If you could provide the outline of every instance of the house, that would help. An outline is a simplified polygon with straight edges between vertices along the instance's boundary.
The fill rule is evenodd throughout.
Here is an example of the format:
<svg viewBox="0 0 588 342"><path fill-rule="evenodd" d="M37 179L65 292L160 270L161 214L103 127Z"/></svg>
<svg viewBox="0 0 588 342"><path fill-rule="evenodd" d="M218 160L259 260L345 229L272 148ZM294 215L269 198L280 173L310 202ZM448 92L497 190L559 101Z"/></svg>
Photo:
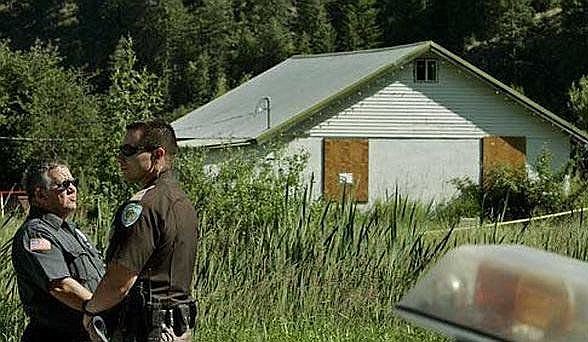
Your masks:
<svg viewBox="0 0 588 342"><path fill-rule="evenodd" d="M276 139L284 140L292 151L303 149L309 154L308 171L315 174L317 194L336 198L343 183L352 184L357 201L370 202L398 189L412 198L426 200L446 198L456 193L450 179L466 176L480 183L484 170L500 162L530 167L544 148L552 153L555 168L565 164L570 156L572 143L588 143L588 135L546 109L435 43L428 41L414 44L372 50L312 55L294 56L172 123L183 146L205 146L212 149L222 147L245 146L255 147Z"/></svg>

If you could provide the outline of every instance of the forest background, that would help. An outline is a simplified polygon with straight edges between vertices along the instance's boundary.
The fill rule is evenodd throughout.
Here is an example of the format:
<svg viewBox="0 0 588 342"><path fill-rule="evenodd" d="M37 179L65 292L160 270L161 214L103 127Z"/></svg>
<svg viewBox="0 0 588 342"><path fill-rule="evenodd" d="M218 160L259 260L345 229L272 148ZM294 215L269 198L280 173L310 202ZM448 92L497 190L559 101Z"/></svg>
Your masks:
<svg viewBox="0 0 588 342"><path fill-rule="evenodd" d="M68 161L75 176L82 180L77 219L101 249L105 246L113 210L130 192L120 177L114 156L128 121L158 117L170 122L295 54L332 52L384 47L432 39L585 130L588 123L588 0L165 0L62 0L58 1L0 0L0 190L16 187L23 169L32 159L58 156ZM178 177L203 214L201 247L197 262L195 293L201 304L197 341L275 340L280 341L443 341L440 337L395 320L392 306L430 264L452 247L468 243L508 243L529 245L588 261L588 239L583 212L561 221L482 229L485 207L475 209L480 215L480 229L452 231L463 215L479 204L480 193L461 185L462 198L448 211L413 202L397 193L368 211L359 211L351 202L315 202L310 200L311 185L298 182L303 160L296 156L283 158L286 173L237 154L214 178L208 178L201 172L205 156L199 151L182 150L178 160ZM585 183L578 182L571 194L561 195L561 179L545 164L538 180L505 176L497 188L497 204L505 192L513 198L514 189L528 200L514 203L546 212L585 207ZM25 217L18 210L0 220L0 341L17 341L26 321L17 294L10 259L10 239Z"/></svg>
<svg viewBox="0 0 588 342"><path fill-rule="evenodd" d="M17 182L26 163L40 152L66 157L86 177L110 182L114 169L113 152L126 121L158 116L170 122L295 54L318 53L384 47L432 39L581 128L588 124L588 64L588 0L205 0L60 0L56 1L0 0L0 160L7 161L0 171L0 189L10 188ZM110 185L102 183L91 189L108 195ZM102 169L78 168L82 165L104 165Z"/></svg>

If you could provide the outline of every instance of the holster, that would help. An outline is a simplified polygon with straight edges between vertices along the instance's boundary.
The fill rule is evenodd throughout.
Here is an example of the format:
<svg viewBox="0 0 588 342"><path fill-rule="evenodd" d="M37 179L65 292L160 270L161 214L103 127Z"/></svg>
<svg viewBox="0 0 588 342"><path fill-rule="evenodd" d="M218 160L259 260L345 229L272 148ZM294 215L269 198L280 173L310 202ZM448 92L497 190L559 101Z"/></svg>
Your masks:
<svg viewBox="0 0 588 342"><path fill-rule="evenodd" d="M120 323L121 331L124 336L135 336L137 341L160 341L163 327L166 326L172 328L176 336L180 336L185 333L188 329L192 329L195 325L198 309L197 302L192 299L168 305L163 304L155 298L149 298L140 286L132 289L124 303L122 310Z"/></svg>
<svg viewBox="0 0 588 342"><path fill-rule="evenodd" d="M173 327L174 333L178 336L182 335L186 330L191 329L195 326L195 322L197 317L197 303L194 299L184 303L176 304L167 312L171 312L171 318L165 323L172 327Z"/></svg>

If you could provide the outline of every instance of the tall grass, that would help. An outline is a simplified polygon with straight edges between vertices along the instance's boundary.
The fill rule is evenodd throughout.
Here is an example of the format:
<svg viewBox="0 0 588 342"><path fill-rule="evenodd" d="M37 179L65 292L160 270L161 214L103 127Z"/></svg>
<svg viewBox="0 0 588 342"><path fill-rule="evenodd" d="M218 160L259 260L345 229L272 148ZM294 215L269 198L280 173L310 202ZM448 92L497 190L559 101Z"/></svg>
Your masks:
<svg viewBox="0 0 588 342"><path fill-rule="evenodd" d="M336 202L312 198L312 181L303 184L297 176L301 160L280 160L289 167L277 169L237 159L221 167L215 175L205 176L194 171L201 169L202 159L188 158L182 161L183 173L179 174L187 191L200 210L200 242L195 277L194 294L200 301L200 313L196 339L200 341L252 340L311 341L435 341L443 338L397 320L393 314L393 305L427 268L450 248L467 243L514 243L538 247L584 260L588 257L588 234L585 230L583 215L579 213L568 218L513 226L497 226L458 231L454 229L455 219L436 215L435 208L412 201L396 191L391 197L367 209L361 209L346 195ZM9 260L9 240L23 220L22 214L4 220L0 230L0 288L2 299L0 306L0 340L17 341L24 325L24 317L14 294L14 279ZM95 214L78 216L80 225L101 247L105 244L112 210L107 203L88 198L97 208Z"/></svg>

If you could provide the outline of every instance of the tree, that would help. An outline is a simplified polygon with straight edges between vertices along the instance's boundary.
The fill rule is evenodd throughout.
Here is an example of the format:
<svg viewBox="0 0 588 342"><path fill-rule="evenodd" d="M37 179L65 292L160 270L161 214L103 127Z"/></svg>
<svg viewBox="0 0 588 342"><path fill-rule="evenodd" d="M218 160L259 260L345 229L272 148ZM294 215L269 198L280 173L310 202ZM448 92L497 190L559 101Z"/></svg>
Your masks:
<svg viewBox="0 0 588 342"><path fill-rule="evenodd" d="M576 118L576 122L584 129L588 129L588 76L584 76L579 79L577 85L574 81L568 92L569 100L569 105Z"/></svg>
<svg viewBox="0 0 588 342"><path fill-rule="evenodd" d="M108 197L120 195L124 188L123 183L119 175L116 159L116 150L124 135L126 125L133 121L146 120L162 116L164 105L164 89L159 79L144 68L140 71L136 69L137 60L133 47L133 42L131 38L121 38L112 58L111 77L111 86L107 94L102 97L102 108L100 114L101 119L97 124L100 129L99 144L93 147L97 151L92 165L100 165L92 176L99 181L90 185L90 190L95 193L101 193Z"/></svg>
<svg viewBox="0 0 588 342"><path fill-rule="evenodd" d="M411 43L428 39L430 34L429 27L426 16L425 6L422 0L382 0L378 2L378 21L381 25L384 44L390 46L401 44Z"/></svg>
<svg viewBox="0 0 588 342"><path fill-rule="evenodd" d="M335 45L335 32L327 17L327 13L324 4L321 0L302 0L297 2L295 22L294 28L297 36L297 51L304 53L318 53L334 51Z"/></svg>
<svg viewBox="0 0 588 342"><path fill-rule="evenodd" d="M588 61L586 57L588 53L588 0L561 0L562 14L562 29L563 37L562 42L563 48L562 53L565 59L566 63L564 72L568 75L568 82L577 79L588 70Z"/></svg>
<svg viewBox="0 0 588 342"><path fill-rule="evenodd" d="M372 48L381 45L381 38L380 29L377 23L377 9L375 5L375 0L336 0L331 5L331 18L333 18L333 24L337 34L337 42L336 49L339 51L347 51Z"/></svg>
<svg viewBox="0 0 588 342"><path fill-rule="evenodd" d="M0 170L0 182L2 187L9 187L19 182L23 170L33 159L58 157L66 159L72 166L75 171L86 162L87 147L93 145L99 136L96 125L99 115L99 105L97 97L90 93L90 88L79 71L74 69L64 69L61 65L63 60L58 54L56 48L50 45L37 44L27 51L12 51L4 41L0 46L0 118L0 128L2 139L0 146L0 159L6 162Z"/></svg>
<svg viewBox="0 0 588 342"><path fill-rule="evenodd" d="M236 45L226 70L231 79L238 81L260 73L289 57L294 52L293 36L289 26L293 19L291 10L292 6L289 0L259 0L255 1L236 2L240 5L235 15L237 22L235 27Z"/></svg>
<svg viewBox="0 0 588 342"><path fill-rule="evenodd" d="M430 38L454 52L462 52L466 41L474 39L477 26L482 15L483 7L483 2L478 1L458 0L432 0L426 10L426 15L429 19L430 27Z"/></svg>

